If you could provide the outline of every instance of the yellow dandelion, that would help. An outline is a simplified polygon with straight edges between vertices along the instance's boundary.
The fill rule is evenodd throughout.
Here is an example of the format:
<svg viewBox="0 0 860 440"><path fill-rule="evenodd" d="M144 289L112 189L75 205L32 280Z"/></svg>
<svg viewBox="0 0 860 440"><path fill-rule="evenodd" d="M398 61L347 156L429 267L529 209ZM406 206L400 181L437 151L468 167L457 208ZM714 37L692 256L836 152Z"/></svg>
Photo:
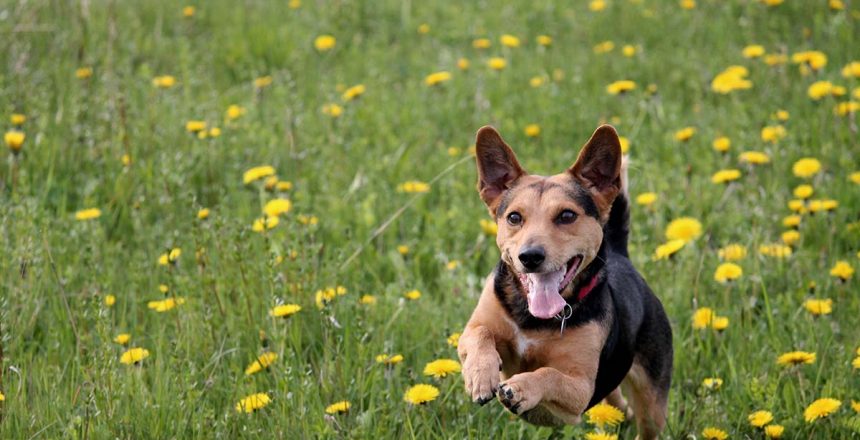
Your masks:
<svg viewBox="0 0 860 440"><path fill-rule="evenodd" d="M459 373L461 370L461 366L459 362L451 359L439 359L425 365L423 372L424 375L440 378L445 377L450 374Z"/></svg>
<svg viewBox="0 0 860 440"><path fill-rule="evenodd" d="M351 402L343 400L345 401L340 401L327 406L325 410L326 414L332 415L344 413L348 412L351 406Z"/></svg>
<svg viewBox="0 0 860 440"><path fill-rule="evenodd" d="M160 75L162 76L157 76L153 78L152 83L154 87L161 88L169 88L173 87L176 83L176 78L170 75Z"/></svg>
<svg viewBox="0 0 860 440"><path fill-rule="evenodd" d="M611 95L617 95L622 94L635 89L637 84L633 81L627 80L619 80L621 81L616 81L606 86L606 91Z"/></svg>
<svg viewBox="0 0 860 440"><path fill-rule="evenodd" d="M8 131L4 134L4 141L6 145L13 153L17 154L21 149L26 136L24 132L14 130Z"/></svg>
<svg viewBox="0 0 860 440"><path fill-rule="evenodd" d="M597 12L602 11L606 8L606 4L605 0L591 0L589 3L589 9L592 11Z"/></svg>
<svg viewBox="0 0 860 440"><path fill-rule="evenodd" d="M765 49L762 45L752 44L754 45L749 45L743 48L742 52L742 56L749 59L754 58L762 57L765 53Z"/></svg>
<svg viewBox="0 0 860 440"><path fill-rule="evenodd" d="M238 105L233 104L228 107L225 113L226 120L235 120L243 116L246 112L245 108Z"/></svg>
<svg viewBox="0 0 860 440"><path fill-rule="evenodd" d="M377 300L375 296L366 294L360 297L359 302L364 305L372 305L376 304Z"/></svg>
<svg viewBox="0 0 860 440"><path fill-rule="evenodd" d="M806 199L810 197L814 193L814 189L811 185L803 184L796 187L793 191L794 196L800 199Z"/></svg>
<svg viewBox="0 0 860 440"><path fill-rule="evenodd" d="M265 352L257 357L257 359L247 366L245 370L245 374L246 376L254 374L263 370L267 368L272 364L273 364L278 357L277 353L271 352Z"/></svg>
<svg viewBox="0 0 860 440"><path fill-rule="evenodd" d="M838 260L830 271L830 275L838 278L843 281L847 281L849 279L853 276L854 270L852 266L848 262L843 260Z"/></svg>
<svg viewBox="0 0 860 440"><path fill-rule="evenodd" d="M456 64L459 70L468 70L470 66L470 63L468 59L464 58L459 58Z"/></svg>
<svg viewBox="0 0 860 440"><path fill-rule="evenodd" d="M828 59L825 53L818 51L804 51L793 54L791 58L791 61L796 64L800 64L814 70L818 70L826 66Z"/></svg>
<svg viewBox="0 0 860 440"><path fill-rule="evenodd" d="M696 5L696 1L694 0L679 0L679 5L682 9L689 10L695 9Z"/></svg>
<svg viewBox="0 0 860 440"><path fill-rule="evenodd" d="M589 432L585 434L585 440L618 440L618 434L613 434L602 432Z"/></svg>
<svg viewBox="0 0 860 440"><path fill-rule="evenodd" d="M692 327L695 329L702 329L706 328L710 326L715 316L713 309L706 307L699 307L694 313L692 317Z"/></svg>
<svg viewBox="0 0 860 440"><path fill-rule="evenodd" d="M747 77L749 73L748 69L742 66L733 65L727 68L715 76L711 83L711 89L716 92L722 94L727 94L733 91L750 89L753 83Z"/></svg>
<svg viewBox="0 0 860 440"><path fill-rule="evenodd" d="M351 101L363 95L366 91L366 86L362 84L360 84L347 88L343 93L341 98L345 101Z"/></svg>
<svg viewBox="0 0 860 440"><path fill-rule="evenodd" d="M796 351L788 352L781 355L777 358L777 364L780 365L787 366L805 364L811 364L815 362L816 358L816 353L810 352Z"/></svg>
<svg viewBox="0 0 860 440"><path fill-rule="evenodd" d="M375 359L377 363L388 365L395 365L400 363L405 359L401 354L391 355L383 354L379 354L381 355L377 355Z"/></svg>
<svg viewBox="0 0 860 440"><path fill-rule="evenodd" d="M708 440L725 440L728 438L728 434L724 431L715 427L706 427L702 432L703 439Z"/></svg>
<svg viewBox="0 0 860 440"><path fill-rule="evenodd" d="M269 217L276 217L282 214L287 213L291 210L292 204L290 200L282 198L277 198L267 202L263 209L264 214Z"/></svg>
<svg viewBox="0 0 860 440"><path fill-rule="evenodd" d="M185 299L181 297L173 297L162 300L151 301L147 303L147 307L150 309L160 313L165 312L171 310L177 306L185 303Z"/></svg>
<svg viewBox="0 0 860 440"><path fill-rule="evenodd" d="M284 318L289 317L302 310L302 306L295 304L285 304L276 306L269 311L269 315L272 317L282 317Z"/></svg>
<svg viewBox="0 0 860 440"><path fill-rule="evenodd" d="M657 201L657 194L652 192L647 192L638 195L635 199L635 201L638 205L645 206L650 206Z"/></svg>
<svg viewBox="0 0 860 440"><path fill-rule="evenodd" d="M683 142L687 141L693 137L697 131L695 127L686 127L679 130L674 133L675 140Z"/></svg>
<svg viewBox="0 0 860 440"><path fill-rule="evenodd" d="M26 115L17 113L13 113L10 117L10 123L15 126L19 126L23 125L26 121L27 119Z"/></svg>
<svg viewBox="0 0 860 440"><path fill-rule="evenodd" d="M685 246L687 242L681 239L675 239L673 240L669 240L668 242L658 246L655 251L653 259L658 260L667 259L676 253L680 250Z"/></svg>
<svg viewBox="0 0 860 440"><path fill-rule="evenodd" d="M686 243L690 242L702 235L702 226L700 222L694 218L690 217L681 217L670 222L665 231L665 235L668 240L682 240Z"/></svg>
<svg viewBox="0 0 860 440"><path fill-rule="evenodd" d="M585 412L585 414L589 423L594 425L601 430L607 426L614 427L621 423L624 419L624 413L612 405L605 403L599 403Z"/></svg>
<svg viewBox="0 0 860 440"><path fill-rule="evenodd" d="M723 380L720 378L710 377L712 378L705 378L702 383L702 387L708 390L713 390L711 391L718 390L723 384Z"/></svg>
<svg viewBox="0 0 860 440"><path fill-rule="evenodd" d="M183 17L188 18L189 18L193 17L197 9L193 6L187 6L183 7L182 12Z"/></svg>
<svg viewBox="0 0 860 440"><path fill-rule="evenodd" d="M398 252L398 253L402 255L406 255L408 254L410 250L409 246L405 245L400 245L396 248Z"/></svg>
<svg viewBox="0 0 860 440"><path fill-rule="evenodd" d="M735 261L743 259L747 254L747 250L745 246L738 244L730 244L718 250L718 256L722 259L728 261Z"/></svg>
<svg viewBox="0 0 860 440"><path fill-rule="evenodd" d="M104 297L104 304L109 307L111 307L115 304L116 300L115 296L111 294L109 294Z"/></svg>
<svg viewBox="0 0 860 440"><path fill-rule="evenodd" d="M248 396L240 400L235 406L236 412L249 414L266 406L271 403L271 399L266 393L257 393Z"/></svg>
<svg viewBox="0 0 860 440"><path fill-rule="evenodd" d="M121 345L125 345L126 344L130 341L131 335L127 333L120 333L112 340L116 343Z"/></svg>
<svg viewBox="0 0 860 440"><path fill-rule="evenodd" d="M636 54L637 50L636 46L630 45L624 45L622 48L622 54L626 57L632 57Z"/></svg>
<svg viewBox="0 0 860 440"><path fill-rule="evenodd" d="M538 35L536 39L537 43L542 46L546 47L552 45L553 41L552 37L545 35ZM856 63L858 64L859 67L860 63ZM860 70L860 67L857 69Z"/></svg>
<svg viewBox="0 0 860 440"><path fill-rule="evenodd" d="M794 163L792 169L794 175L798 177L804 178L808 178L813 176L819 172L821 168L821 164L819 160L812 158L807 157L799 160Z"/></svg>
<svg viewBox="0 0 860 440"><path fill-rule="evenodd" d="M528 137L536 137L540 135L541 131L541 127L537 124L528 124L524 129L524 134Z"/></svg>
<svg viewBox="0 0 860 440"><path fill-rule="evenodd" d="M80 210L75 213L76 220L82 221L94 219L101 217L101 210L97 208L90 208L88 209Z"/></svg>
<svg viewBox="0 0 860 440"><path fill-rule="evenodd" d="M613 41L608 40L599 43L593 47L593 52L596 54L602 54L610 52L614 49L615 45Z"/></svg>
<svg viewBox="0 0 860 440"><path fill-rule="evenodd" d="M718 266L715 272L714 277L715 281L720 283L724 283L735 280L741 277L743 273L742 269L739 265L732 263L723 263Z"/></svg>
<svg viewBox="0 0 860 440"><path fill-rule="evenodd" d="M397 192L410 193L425 193L430 191L430 185L424 182L420 181L407 181L397 186Z"/></svg>
<svg viewBox="0 0 860 440"><path fill-rule="evenodd" d="M173 248L168 252L161 255L158 260L158 264L161 265L175 264L178 260L181 255L181 248Z"/></svg>
<svg viewBox="0 0 860 440"><path fill-rule="evenodd" d="M791 246L795 245L800 239L800 233L796 230L790 230L782 233L781 235L781 239L786 245Z"/></svg>
<svg viewBox="0 0 860 440"><path fill-rule="evenodd" d="M736 169L726 169L724 170L720 170L713 174L711 178L712 183L718 184L727 183L739 179L741 176L741 171Z"/></svg>
<svg viewBox="0 0 860 440"><path fill-rule="evenodd" d="M807 299L803 304L805 309L814 316L832 314L832 306L833 302L832 299Z"/></svg>
<svg viewBox="0 0 860 440"><path fill-rule="evenodd" d="M482 219L479 222L482 232L486 235L493 236L497 235L498 230L498 226L496 222L490 220Z"/></svg>
<svg viewBox="0 0 860 440"><path fill-rule="evenodd" d="M93 73L93 69L90 67L83 67L76 69L75 74L76 78L81 79L86 79L91 77Z"/></svg>
<svg viewBox="0 0 860 440"><path fill-rule="evenodd" d="M492 46L491 40L490 40L486 38L480 38L473 40L472 44L473 48L478 49L486 49Z"/></svg>
<svg viewBox="0 0 860 440"><path fill-rule="evenodd" d="M512 48L516 48L520 46L520 40L518 37L508 34L503 34L500 38L500 43L504 46Z"/></svg>
<svg viewBox="0 0 860 440"><path fill-rule="evenodd" d="M195 120L190 120L186 122L185 127L186 131L192 133L196 133L204 131L207 127L207 123L205 121Z"/></svg>
<svg viewBox="0 0 860 440"><path fill-rule="evenodd" d="M439 389L434 386L426 384L419 384L411 387L404 393L404 401L414 405L424 404L434 400L440 395Z"/></svg>
<svg viewBox="0 0 860 440"><path fill-rule="evenodd" d="M811 423L819 419L827 417L837 411L841 405L841 401L831 398L820 398L809 405L804 411L804 418L807 423Z"/></svg>
<svg viewBox="0 0 860 440"><path fill-rule="evenodd" d="M419 290L412 290L405 293L404 296L408 299L412 300L416 300L420 298L422 294Z"/></svg>
<svg viewBox="0 0 860 440"><path fill-rule="evenodd" d="M741 162L756 165L765 164L770 162L770 157L766 153L757 151L747 151L739 154L739 159Z"/></svg>
<svg viewBox="0 0 860 440"><path fill-rule="evenodd" d="M497 71L502 70L507 66L507 62L504 58L498 57L493 57L488 59L487 63L488 67L492 69Z"/></svg>
<svg viewBox="0 0 860 440"><path fill-rule="evenodd" d="M792 250L789 246L781 244L765 244L759 246L759 253L762 255L774 257L779 258L786 258L792 255Z"/></svg>
<svg viewBox="0 0 860 440"><path fill-rule="evenodd" d="M446 340L449 346L456 348L458 347L459 341L461 334L462 333L456 332L449 335L449 336Z"/></svg>
<svg viewBox="0 0 860 440"><path fill-rule="evenodd" d="M257 232L263 232L272 229L278 225L280 221L278 216L267 216L265 217L261 217L255 220L252 224L252 231Z"/></svg>
<svg viewBox="0 0 860 440"><path fill-rule="evenodd" d="M150 353L147 349L137 347L126 350L120 357L120 362L127 365L132 365L137 364L141 362L148 357L149 357Z"/></svg>
<svg viewBox="0 0 860 440"><path fill-rule="evenodd" d="M208 218L210 214L210 209L208 208L201 208L197 213L197 217L198 219L203 220L208 219Z"/></svg>
<svg viewBox="0 0 860 440"><path fill-rule="evenodd" d="M622 154L626 154L629 152L630 146L630 141L627 137L623 136L619 136L619 142L621 149Z"/></svg>
<svg viewBox="0 0 860 440"><path fill-rule="evenodd" d="M781 425L769 425L764 428L764 432L767 438L776 439L781 438L784 432L784 427Z"/></svg>
<svg viewBox="0 0 860 440"><path fill-rule="evenodd" d="M265 177L273 176L275 173L275 169L271 166L266 165L254 167L246 171L243 175L243 183L247 184Z"/></svg>
<svg viewBox="0 0 860 440"><path fill-rule="evenodd" d="M721 152L725 152L729 150L731 146L731 140L727 137L724 136L716 138L712 143L712 146L715 151Z"/></svg>
<svg viewBox="0 0 860 440"><path fill-rule="evenodd" d="M418 33L423 35L429 33L431 29L429 25L425 23L422 24L417 27L417 31Z"/></svg>
<svg viewBox="0 0 860 440"><path fill-rule="evenodd" d="M728 328L730 321L728 317L720 316L715 316L711 323L711 329L718 331L722 331Z"/></svg>
<svg viewBox="0 0 860 440"><path fill-rule="evenodd" d="M788 216L784 217L782 222L783 226L791 228L797 228L800 224L801 220L801 216L792 214Z"/></svg>
<svg viewBox="0 0 860 440"><path fill-rule="evenodd" d="M439 72L433 73L427 76L424 81L427 86L435 86L451 80L453 75L447 71L441 71Z"/></svg>
<svg viewBox="0 0 860 440"><path fill-rule="evenodd" d="M773 414L769 411L760 410L752 413L748 416L748 420L751 426L757 428L761 428L773 421Z"/></svg>
<svg viewBox="0 0 860 440"><path fill-rule="evenodd" d="M316 37L314 41L314 46L317 51L324 52L332 49L336 44L336 37L329 35L321 35Z"/></svg>

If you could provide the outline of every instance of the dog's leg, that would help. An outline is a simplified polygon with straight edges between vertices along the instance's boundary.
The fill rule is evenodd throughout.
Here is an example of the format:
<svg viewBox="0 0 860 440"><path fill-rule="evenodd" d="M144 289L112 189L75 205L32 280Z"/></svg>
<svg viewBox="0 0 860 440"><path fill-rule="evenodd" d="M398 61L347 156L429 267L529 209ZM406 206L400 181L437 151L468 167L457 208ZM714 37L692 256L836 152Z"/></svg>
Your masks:
<svg viewBox="0 0 860 440"><path fill-rule="evenodd" d="M630 401L636 421L638 433L637 440L649 440L656 439L665 426L667 414L667 395L655 386L653 382L641 365L635 363L622 384L625 393Z"/></svg>
<svg viewBox="0 0 860 440"><path fill-rule="evenodd" d="M631 418L633 414L629 407L626 400L622 394L620 386L619 386L608 395L605 400L609 404L619 409L626 414L626 417Z"/></svg>
<svg viewBox="0 0 860 440"><path fill-rule="evenodd" d="M500 381L501 359L496 349L493 334L484 326L473 326L465 329L459 340L458 347L458 352L462 366L462 374L465 382L465 386L473 401L482 405L493 399L497 390Z"/></svg>
<svg viewBox="0 0 860 440"><path fill-rule="evenodd" d="M502 403L513 413L520 414L541 404L551 411L555 416L567 423L574 424L579 422L580 416L585 409L594 391L594 380L583 376L575 376L567 375L554 368L544 367L531 372L516 374L499 386L499 397Z"/></svg>

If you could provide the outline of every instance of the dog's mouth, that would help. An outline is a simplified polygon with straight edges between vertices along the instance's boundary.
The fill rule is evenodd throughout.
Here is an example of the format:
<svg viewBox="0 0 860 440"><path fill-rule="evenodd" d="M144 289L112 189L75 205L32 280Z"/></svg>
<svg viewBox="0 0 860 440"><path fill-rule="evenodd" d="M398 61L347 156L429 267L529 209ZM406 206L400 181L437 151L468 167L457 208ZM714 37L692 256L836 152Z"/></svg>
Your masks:
<svg viewBox="0 0 860 440"><path fill-rule="evenodd" d="M538 273L519 273L519 279L527 294L529 312L534 316L541 319L549 319L561 313L567 303L561 294L570 284L576 275L583 260L583 255L576 255L567 262L565 266L553 271Z"/></svg>

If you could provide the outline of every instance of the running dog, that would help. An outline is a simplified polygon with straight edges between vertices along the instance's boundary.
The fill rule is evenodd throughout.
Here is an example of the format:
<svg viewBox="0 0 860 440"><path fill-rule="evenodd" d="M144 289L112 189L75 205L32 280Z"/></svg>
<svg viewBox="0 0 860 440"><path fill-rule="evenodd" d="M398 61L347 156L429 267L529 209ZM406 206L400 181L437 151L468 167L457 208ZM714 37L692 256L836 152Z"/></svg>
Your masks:
<svg viewBox="0 0 860 440"><path fill-rule="evenodd" d="M662 305L628 259L629 208L626 165L615 129L607 124L599 127L581 150L575 163L563 172L547 177L528 174L520 165L514 153L495 129L487 125L477 132L476 149L479 194L498 226L496 241L502 255L493 273L488 277L478 303L460 338L458 350L466 389L475 402L483 405L497 395L503 406L532 424L555 426L578 423L584 411L605 399L626 412L628 399L642 440L656 438L665 426L673 360L672 331Z"/></svg>

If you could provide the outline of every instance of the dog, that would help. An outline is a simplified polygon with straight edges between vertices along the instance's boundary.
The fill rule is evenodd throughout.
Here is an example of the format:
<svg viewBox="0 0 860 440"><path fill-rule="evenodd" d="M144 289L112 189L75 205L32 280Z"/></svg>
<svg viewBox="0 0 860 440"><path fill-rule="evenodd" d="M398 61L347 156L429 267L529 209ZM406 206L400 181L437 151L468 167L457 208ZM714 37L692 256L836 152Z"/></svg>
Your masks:
<svg viewBox="0 0 860 440"><path fill-rule="evenodd" d="M498 226L496 241L501 255L460 338L458 348L466 390L474 402L482 405L496 397L513 413L533 424L551 426L579 423L582 413L604 399L628 413L628 401L641 439L655 439L665 426L673 363L672 330L662 305L628 259L629 211L626 163L615 128L602 124L582 148L575 163L562 173L547 177L528 174L519 164L514 152L495 129L487 125L477 132L476 151L479 194Z"/></svg>

